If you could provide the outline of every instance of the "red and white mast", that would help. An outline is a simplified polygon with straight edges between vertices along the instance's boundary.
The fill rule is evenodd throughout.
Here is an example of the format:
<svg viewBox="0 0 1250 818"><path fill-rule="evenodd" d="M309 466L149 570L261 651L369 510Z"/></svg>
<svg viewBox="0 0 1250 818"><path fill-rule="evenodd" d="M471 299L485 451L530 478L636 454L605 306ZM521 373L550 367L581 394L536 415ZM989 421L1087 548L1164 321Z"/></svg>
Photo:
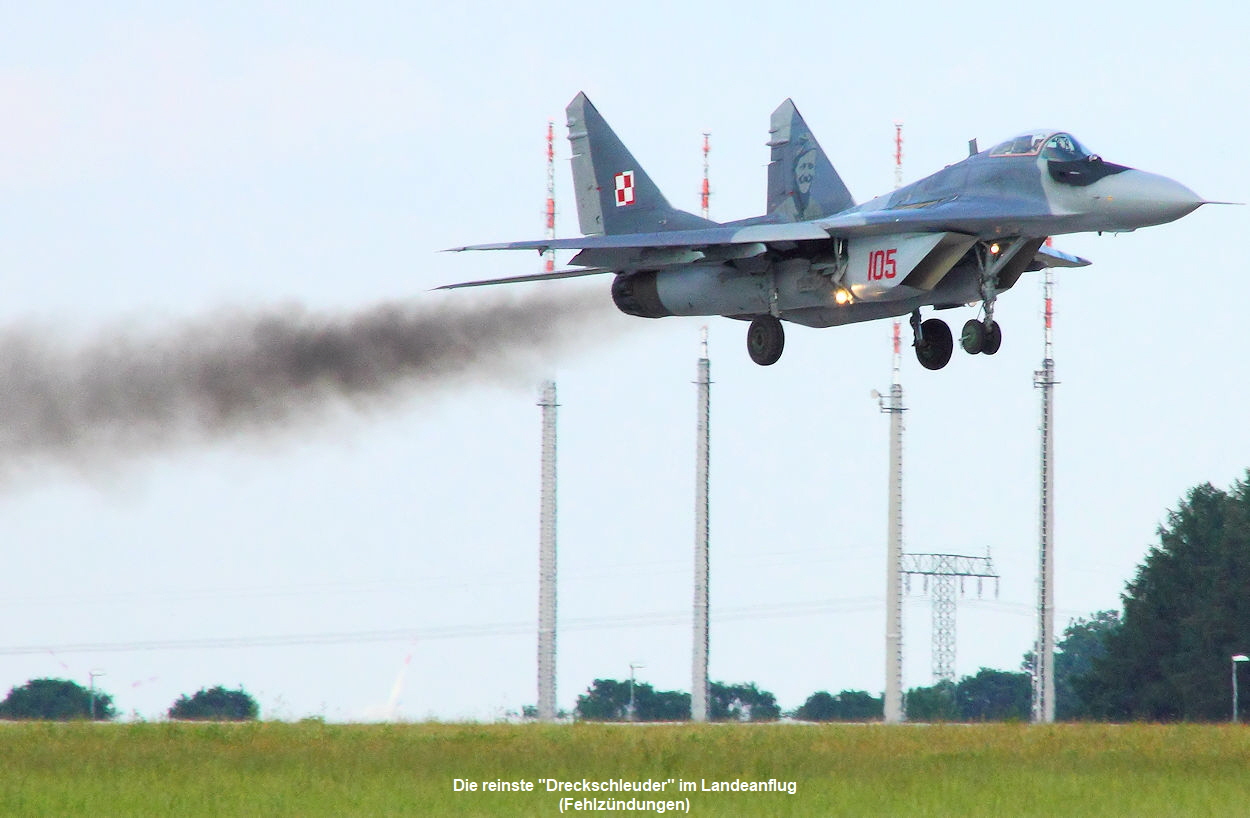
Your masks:
<svg viewBox="0 0 1250 818"><path fill-rule="evenodd" d="M1033 673L1032 721L1036 723L1052 723L1056 714L1054 669L1055 645L1055 587L1054 531L1055 509L1054 464L1054 406L1055 366L1053 354L1053 304L1054 278L1052 268L1046 267L1044 275L1044 356L1042 368L1034 372L1034 385L1041 390L1042 402L1041 410L1038 601L1037 605L1038 627Z"/></svg>
<svg viewBox="0 0 1250 818"><path fill-rule="evenodd" d="M902 185L903 174L902 169L903 149L902 122L896 120L894 124L895 130L895 149L894 153L895 165L895 190L899 189ZM896 318L894 322L893 337L893 384L898 384L900 375L900 354L899 341L901 320Z"/></svg>
<svg viewBox="0 0 1250 818"><path fill-rule="evenodd" d="M704 219L709 218L709 203L710 197L709 174L709 161L710 143L709 145L710 132L704 132L702 149L703 157L703 175L701 193L701 212Z"/></svg>
<svg viewBox="0 0 1250 818"><path fill-rule="evenodd" d="M900 723L906 719L903 698L903 614L902 610L903 546L902 490L903 396L900 374L901 353L900 346L901 322L897 319L893 322L892 345L892 381L888 399L880 398L880 409L890 414L889 474L887 546L887 575L885 653L884 721L889 724ZM902 174L902 123L895 121L895 175L896 189L901 186Z"/></svg>
<svg viewBox="0 0 1250 818"><path fill-rule="evenodd" d="M546 141L547 161L547 191L545 220L546 218L546 238L555 239L554 168L554 133L553 120L548 120ZM549 273L554 271L555 263L555 253L554 249L549 249L543 254L544 260L544 271Z"/></svg>
<svg viewBox="0 0 1250 818"><path fill-rule="evenodd" d="M895 189L902 187L902 161L903 153L902 148L903 144L902 131L903 122L895 120L894 124L896 133L895 136Z"/></svg>

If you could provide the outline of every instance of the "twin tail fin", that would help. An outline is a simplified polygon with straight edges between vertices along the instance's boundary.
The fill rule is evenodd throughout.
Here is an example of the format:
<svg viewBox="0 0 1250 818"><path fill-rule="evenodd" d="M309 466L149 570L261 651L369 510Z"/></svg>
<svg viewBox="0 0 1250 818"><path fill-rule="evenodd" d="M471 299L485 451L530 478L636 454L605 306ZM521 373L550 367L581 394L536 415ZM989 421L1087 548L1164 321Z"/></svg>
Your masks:
<svg viewBox="0 0 1250 818"><path fill-rule="evenodd" d="M714 222L673 207L583 92L578 94L566 108L569 137L572 149L572 168L580 230L586 236L694 230L718 225ZM853 198L792 101L787 99L773 112L770 123L771 160L768 169L766 220L772 222L798 222L830 216L854 206Z"/></svg>
<svg viewBox="0 0 1250 818"><path fill-rule="evenodd" d="M641 233L696 229L713 226L717 223L672 207L642 167L616 135L584 93L579 93L566 108L569 134L572 150L572 168L580 230L585 235Z"/></svg>
<svg viewBox="0 0 1250 818"><path fill-rule="evenodd" d="M855 205L853 198L792 101L788 98L773 112L770 123L771 160L768 167L767 214L775 221L803 221L831 216Z"/></svg>

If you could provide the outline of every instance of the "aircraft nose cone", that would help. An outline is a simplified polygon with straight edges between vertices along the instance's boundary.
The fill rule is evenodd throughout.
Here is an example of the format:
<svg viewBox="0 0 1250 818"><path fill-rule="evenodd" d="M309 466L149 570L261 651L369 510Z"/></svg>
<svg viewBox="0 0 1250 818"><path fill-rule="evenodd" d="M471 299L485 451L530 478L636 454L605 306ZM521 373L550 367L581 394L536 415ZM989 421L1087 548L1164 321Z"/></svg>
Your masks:
<svg viewBox="0 0 1250 818"><path fill-rule="evenodd" d="M1167 223L1188 215L1205 201L1193 191L1179 182L1163 176L1131 169L1102 180L1098 196L1107 208L1125 220L1125 226L1141 227Z"/></svg>

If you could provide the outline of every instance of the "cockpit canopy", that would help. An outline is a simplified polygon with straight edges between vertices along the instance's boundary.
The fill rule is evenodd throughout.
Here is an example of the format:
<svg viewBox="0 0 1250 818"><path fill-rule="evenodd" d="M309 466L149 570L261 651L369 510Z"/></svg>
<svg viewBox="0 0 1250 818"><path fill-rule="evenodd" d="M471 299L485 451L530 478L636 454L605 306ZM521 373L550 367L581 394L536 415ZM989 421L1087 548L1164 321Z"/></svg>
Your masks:
<svg viewBox="0 0 1250 818"><path fill-rule="evenodd" d="M1044 159L1060 161L1073 161L1085 159L1092 155L1070 134L1048 130L1037 130L1020 135L994 146L989 152L991 157L1008 156L1036 156L1040 154Z"/></svg>

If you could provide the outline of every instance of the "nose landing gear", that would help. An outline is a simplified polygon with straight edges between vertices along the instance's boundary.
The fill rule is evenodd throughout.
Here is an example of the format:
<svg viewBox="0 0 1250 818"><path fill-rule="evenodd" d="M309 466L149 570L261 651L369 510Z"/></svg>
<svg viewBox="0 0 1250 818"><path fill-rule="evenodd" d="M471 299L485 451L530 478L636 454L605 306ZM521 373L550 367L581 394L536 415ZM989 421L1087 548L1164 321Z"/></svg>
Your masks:
<svg viewBox="0 0 1250 818"><path fill-rule="evenodd" d="M1001 326L991 319L983 320L971 319L965 323L961 333L960 342L964 351L970 354L981 354L993 355L999 350L1002 340Z"/></svg>

